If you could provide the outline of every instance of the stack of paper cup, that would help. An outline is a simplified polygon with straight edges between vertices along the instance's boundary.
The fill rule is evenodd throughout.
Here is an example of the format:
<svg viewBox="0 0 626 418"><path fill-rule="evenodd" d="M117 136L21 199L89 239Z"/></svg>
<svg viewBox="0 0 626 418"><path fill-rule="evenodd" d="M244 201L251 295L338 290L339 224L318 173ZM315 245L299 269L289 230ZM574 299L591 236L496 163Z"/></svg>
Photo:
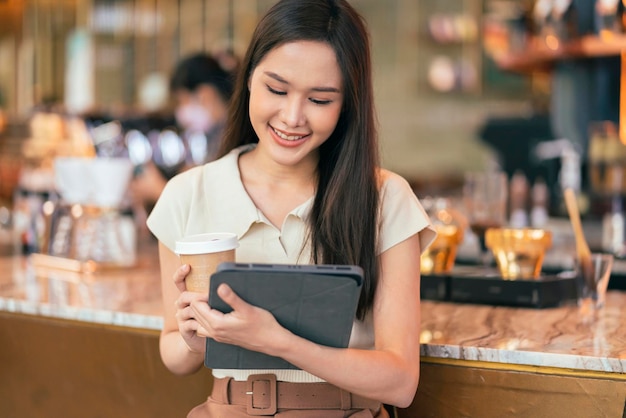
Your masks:
<svg viewBox="0 0 626 418"><path fill-rule="evenodd" d="M239 245L237 235L233 233L205 233L185 237L175 243L175 251L180 257L181 263L190 265L191 269L185 280L187 290L197 292L208 294L210 279L211 275L216 271L218 265L223 262L235 262L235 250Z"/></svg>

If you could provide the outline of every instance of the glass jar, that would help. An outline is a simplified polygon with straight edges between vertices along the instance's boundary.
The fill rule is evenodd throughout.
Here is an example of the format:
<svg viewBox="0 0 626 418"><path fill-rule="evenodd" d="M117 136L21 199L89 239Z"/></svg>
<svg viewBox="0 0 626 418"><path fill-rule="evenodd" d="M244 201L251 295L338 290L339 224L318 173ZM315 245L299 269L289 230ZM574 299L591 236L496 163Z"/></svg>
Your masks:
<svg viewBox="0 0 626 418"><path fill-rule="evenodd" d="M465 228L467 224L465 217L458 211L453 208L449 199L441 197L435 198L426 198L421 201L430 219L437 234L437 236L430 246L424 250L421 256L421 274L449 274L454 266L458 245L462 242Z"/></svg>

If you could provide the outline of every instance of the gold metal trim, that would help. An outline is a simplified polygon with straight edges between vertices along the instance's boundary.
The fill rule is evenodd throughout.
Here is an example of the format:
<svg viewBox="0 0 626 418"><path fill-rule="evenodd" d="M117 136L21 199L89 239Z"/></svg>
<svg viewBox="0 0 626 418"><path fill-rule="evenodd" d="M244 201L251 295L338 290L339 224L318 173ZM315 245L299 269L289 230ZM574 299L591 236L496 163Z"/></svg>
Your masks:
<svg viewBox="0 0 626 418"><path fill-rule="evenodd" d="M505 363L490 362L475 360L470 360L443 358L421 356L422 363L445 365L457 367L478 368L500 371L522 372L547 375L593 378L608 380L626 381L626 373L614 372L606 372L586 370L563 368L548 366L536 366Z"/></svg>

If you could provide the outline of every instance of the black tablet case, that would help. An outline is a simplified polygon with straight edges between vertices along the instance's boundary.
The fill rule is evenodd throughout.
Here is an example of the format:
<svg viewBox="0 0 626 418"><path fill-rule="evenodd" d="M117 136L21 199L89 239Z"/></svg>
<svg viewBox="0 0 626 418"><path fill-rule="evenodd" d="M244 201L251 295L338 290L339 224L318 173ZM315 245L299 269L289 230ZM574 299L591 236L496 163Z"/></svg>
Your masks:
<svg viewBox="0 0 626 418"><path fill-rule="evenodd" d="M264 308L271 312L280 324L295 334L321 345L343 348L348 346L362 283L362 270L359 266L336 265L297 265L222 263L211 277L209 304L212 308L228 313L233 310L217 296L216 288L222 283L227 283L239 296L250 304ZM206 338L205 366L214 369L299 369L283 359Z"/></svg>

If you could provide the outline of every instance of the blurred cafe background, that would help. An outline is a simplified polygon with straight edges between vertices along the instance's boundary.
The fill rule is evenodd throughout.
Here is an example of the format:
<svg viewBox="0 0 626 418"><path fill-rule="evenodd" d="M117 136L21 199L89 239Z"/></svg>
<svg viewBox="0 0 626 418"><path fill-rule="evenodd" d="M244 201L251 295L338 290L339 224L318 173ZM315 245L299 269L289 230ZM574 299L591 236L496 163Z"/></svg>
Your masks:
<svg viewBox="0 0 626 418"><path fill-rule="evenodd" d="M427 205L441 198L469 222L471 217L462 195L468 172L497 171L505 173L507 193L504 224L544 227L549 220L556 229L567 216L562 197L563 187L573 187L592 244L621 256L624 234L622 173L626 135L620 131L620 52L626 45L621 0L422 0L353 0L354 4L368 20L372 36L377 106L384 166L405 176ZM3 250L22 253L51 252L66 256L76 250L66 237L77 228L91 233L90 242L103 240L100 231L118 231L92 251L116 261L112 247L132 248L148 234L143 225L148 209L134 201L128 187L149 163L167 179L185 167L203 163L208 160L206 138L186 132L176 124L168 80L178 60L199 51L235 58L242 55L258 16L274 2L270 0L1 0L0 5L0 238ZM459 256L476 257L479 251L475 234L467 229ZM72 165L72 158L103 164L102 173ZM83 208L79 214L71 212L76 203ZM565 222L564 233L572 232Z"/></svg>

